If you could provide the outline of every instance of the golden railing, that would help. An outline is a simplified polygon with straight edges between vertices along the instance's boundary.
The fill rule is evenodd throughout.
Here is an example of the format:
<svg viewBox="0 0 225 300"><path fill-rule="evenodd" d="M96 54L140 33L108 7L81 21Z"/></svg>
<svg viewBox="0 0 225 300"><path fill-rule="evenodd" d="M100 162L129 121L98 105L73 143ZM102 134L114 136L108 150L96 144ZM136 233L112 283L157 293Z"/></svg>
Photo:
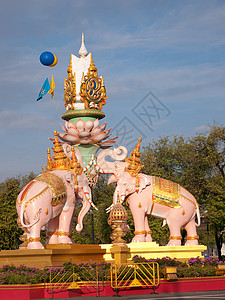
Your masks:
<svg viewBox="0 0 225 300"><path fill-rule="evenodd" d="M111 287L115 289L117 296L119 289L122 289L136 287L148 287L152 288L154 293L159 284L159 267L158 263L135 263L131 262L124 264L112 264L110 269L105 269L98 265L94 264L88 264L88 263L80 265L73 264L69 264L65 266L55 267L45 267L46 277L45 289L50 293L50 299L52 294L70 289L78 289L87 290L87 292L96 292L97 296L99 296L99 292L104 289L104 282L109 281L109 275L111 275Z"/></svg>
<svg viewBox="0 0 225 300"><path fill-rule="evenodd" d="M82 267L74 264L70 266L50 267L45 267L46 277L45 289L49 292L50 296L55 293L69 289L84 289L84 288L90 292L96 291L98 297L99 295L99 291L101 287L103 290L104 282L108 277L107 272L102 270L98 265L85 264L84 263Z"/></svg>
<svg viewBox="0 0 225 300"><path fill-rule="evenodd" d="M114 264L111 265L111 287L116 290L117 295L119 289L122 289L134 287L149 287L153 288L153 293L159 285L159 267L158 263L134 263L130 262L132 263L120 264L122 265Z"/></svg>

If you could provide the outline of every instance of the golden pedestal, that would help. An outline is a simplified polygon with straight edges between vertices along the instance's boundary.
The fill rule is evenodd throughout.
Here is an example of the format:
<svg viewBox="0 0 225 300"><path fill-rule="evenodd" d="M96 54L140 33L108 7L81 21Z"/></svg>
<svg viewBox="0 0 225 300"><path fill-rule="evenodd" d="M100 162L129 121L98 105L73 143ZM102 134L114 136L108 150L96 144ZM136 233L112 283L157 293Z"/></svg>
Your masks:
<svg viewBox="0 0 225 300"><path fill-rule="evenodd" d="M107 252L98 245L72 244L58 244L56 245L46 245L46 249L28 250L29 249L19 250L4 250L0 251L0 268L4 265L12 265L19 266L23 264L29 267L34 267L42 269L47 266L60 266L64 263L70 261L74 263L89 262L95 262L99 263L105 261L103 256Z"/></svg>
<svg viewBox="0 0 225 300"><path fill-rule="evenodd" d="M129 256L128 261L132 259L136 255L150 259L162 258L167 256L171 258L176 258L183 261L186 261L192 257L196 257L198 256L202 258L202 252L207 249L207 247L203 245L191 246L160 246L155 242L141 242L137 243L130 243L126 245L129 249L129 253L130 257ZM111 249L111 244L103 244L102 243L101 248L105 250L107 252L104 254L104 258L107 262L108 261L112 262L111 252L110 247Z"/></svg>
<svg viewBox="0 0 225 300"><path fill-rule="evenodd" d="M109 258L111 262L113 258L115 264L123 264L127 263L127 259L131 257L130 253L130 249L128 248L126 244L120 245L113 244L109 249L110 250L111 258L109 256ZM107 256L104 257L107 258Z"/></svg>
<svg viewBox="0 0 225 300"><path fill-rule="evenodd" d="M29 267L43 268L47 266L60 266L64 263L70 261L75 263L86 262L95 262L99 263L104 261L109 262L114 262L118 264L123 263L132 259L136 255L144 257L147 259L151 259L160 258L168 256L171 258L176 258L180 260L187 260L192 257L202 257L202 253L207 247L202 245L194 246L160 246L153 242L147 242L145 243L132 243L125 245L117 245L107 244L97 245L75 244L47 245L46 249L30 250L25 249L23 250L4 250L0 251L0 268L4 265L12 265L19 266L23 264Z"/></svg>

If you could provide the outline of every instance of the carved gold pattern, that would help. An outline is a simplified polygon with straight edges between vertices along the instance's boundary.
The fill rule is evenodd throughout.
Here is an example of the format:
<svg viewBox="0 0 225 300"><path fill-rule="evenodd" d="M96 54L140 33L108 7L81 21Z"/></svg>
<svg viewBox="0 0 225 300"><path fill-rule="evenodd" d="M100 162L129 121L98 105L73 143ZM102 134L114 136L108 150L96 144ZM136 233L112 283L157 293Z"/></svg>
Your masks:
<svg viewBox="0 0 225 300"><path fill-rule="evenodd" d="M46 172L43 174L39 175L36 179L36 181L40 181L46 183L51 190L52 192L52 200L51 202L52 206L55 206L59 204L64 204L66 200L66 188L65 184L62 179L53 173L51 172Z"/></svg>
<svg viewBox="0 0 225 300"><path fill-rule="evenodd" d="M153 202L170 207L175 208L180 208L181 206L179 203L180 194L179 193L179 185L173 182L159 177L153 176L153 191L152 196Z"/></svg>
<svg viewBox="0 0 225 300"><path fill-rule="evenodd" d="M41 240L41 238L39 237L35 238L29 237L31 238L27 239L28 244L29 243L33 242L37 242Z"/></svg>
<svg viewBox="0 0 225 300"><path fill-rule="evenodd" d="M64 79L64 98L65 106L67 110L72 110L74 109L74 105L76 101L76 77L75 73L76 72L72 73L72 54L71 56L70 63L67 71L68 75L67 79Z"/></svg>
<svg viewBox="0 0 225 300"><path fill-rule="evenodd" d="M102 105L106 105L106 101L105 101L108 97L106 96L106 92L103 80L103 77L98 77L98 75L96 67L93 61L92 54L90 53L91 58L90 65L86 76L83 73L82 81L80 89L80 93L81 99L85 104L85 109L96 109L101 111L102 109Z"/></svg>

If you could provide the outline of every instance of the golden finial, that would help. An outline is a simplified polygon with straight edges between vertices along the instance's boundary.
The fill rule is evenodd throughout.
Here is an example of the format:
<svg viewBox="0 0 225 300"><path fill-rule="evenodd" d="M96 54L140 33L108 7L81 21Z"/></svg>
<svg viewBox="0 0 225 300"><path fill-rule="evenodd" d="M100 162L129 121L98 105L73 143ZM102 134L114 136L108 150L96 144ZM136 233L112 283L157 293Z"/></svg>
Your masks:
<svg viewBox="0 0 225 300"><path fill-rule="evenodd" d="M67 110L70 110L74 108L74 104L76 101L76 76L75 71L73 74L72 67L72 53L71 55L70 62L67 71L68 74L67 79L64 79L64 99L65 105Z"/></svg>
<svg viewBox="0 0 225 300"><path fill-rule="evenodd" d="M144 166L140 164L140 158L139 158L141 154L140 153L140 145L142 138L140 137L136 146L136 147L131 153L130 157L128 159L124 160L130 164L125 168L125 171L129 172L131 176L136 177L141 171L143 167Z"/></svg>
<svg viewBox="0 0 225 300"><path fill-rule="evenodd" d="M97 69L94 63L92 54L90 51L90 65L87 73L87 77L93 77L97 78L98 77L97 70Z"/></svg>
<svg viewBox="0 0 225 300"><path fill-rule="evenodd" d="M113 207L110 213L108 220L108 224L112 227L113 231L113 232L110 236L110 237L113 241L113 244L124 244L125 242L122 238L126 233L123 226L125 225L128 217L128 214L126 210L122 205L120 202L119 191L117 194L117 201L115 205Z"/></svg>
<svg viewBox="0 0 225 300"><path fill-rule="evenodd" d="M81 175L83 171L83 169L79 162L78 163L77 157L76 157L74 148L73 147L71 148L72 154L72 161L71 168L75 170L76 175Z"/></svg>
<svg viewBox="0 0 225 300"><path fill-rule="evenodd" d="M86 48L84 43L85 41L83 31L82 33L81 46L79 52L78 52L81 57L86 57L88 53L87 49Z"/></svg>
<svg viewBox="0 0 225 300"><path fill-rule="evenodd" d="M71 56L70 61L67 71L68 75L70 72L72 75L72 53Z"/></svg>

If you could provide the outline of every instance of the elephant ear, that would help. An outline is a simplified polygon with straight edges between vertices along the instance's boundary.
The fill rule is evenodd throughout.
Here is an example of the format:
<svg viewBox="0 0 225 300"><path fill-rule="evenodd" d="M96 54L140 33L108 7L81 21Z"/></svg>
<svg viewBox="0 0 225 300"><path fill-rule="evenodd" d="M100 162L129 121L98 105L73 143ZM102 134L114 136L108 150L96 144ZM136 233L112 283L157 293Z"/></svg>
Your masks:
<svg viewBox="0 0 225 300"><path fill-rule="evenodd" d="M139 193L144 189L147 187L145 186L151 185L151 177L144 174L138 174L139 188L138 194Z"/></svg>

